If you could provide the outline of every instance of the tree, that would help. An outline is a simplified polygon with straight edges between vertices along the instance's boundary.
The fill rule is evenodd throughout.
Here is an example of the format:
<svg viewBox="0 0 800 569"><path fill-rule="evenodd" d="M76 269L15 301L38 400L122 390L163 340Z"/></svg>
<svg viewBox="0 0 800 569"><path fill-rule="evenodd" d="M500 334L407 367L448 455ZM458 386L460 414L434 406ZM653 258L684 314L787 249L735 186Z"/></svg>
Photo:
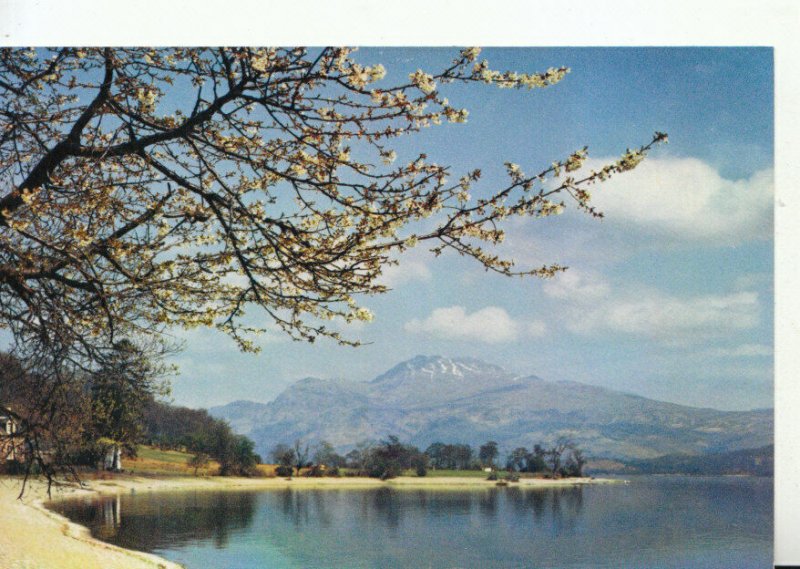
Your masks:
<svg viewBox="0 0 800 569"><path fill-rule="evenodd" d="M392 435L370 450L366 471L370 476L385 479L393 478L401 474L404 469L414 468L418 476L425 476L427 472L427 456L414 446L402 444L397 436Z"/></svg>
<svg viewBox="0 0 800 569"><path fill-rule="evenodd" d="M587 462L582 450L573 445L569 457L568 457L564 468L567 476L574 477L583 477L583 469L586 463Z"/></svg>
<svg viewBox="0 0 800 569"><path fill-rule="evenodd" d="M298 477L302 468L308 466L309 450L309 444L307 443L304 445L301 439L296 439L293 447L295 466Z"/></svg>
<svg viewBox="0 0 800 569"><path fill-rule="evenodd" d="M192 457L188 463L189 467L194 468L194 476L197 476L199 468L206 468L210 461L210 457L206 454L202 452L199 452Z"/></svg>
<svg viewBox="0 0 800 569"><path fill-rule="evenodd" d="M129 454L134 454L144 431L143 419L145 405L154 397L165 393L165 388L159 377L161 373L135 345L125 339L115 345L114 351L102 367L90 377L91 429L86 431L87 438L85 451L95 455L93 462L102 459L106 469L119 470L121 451L125 450Z"/></svg>
<svg viewBox="0 0 800 569"><path fill-rule="evenodd" d="M479 447L479 459L482 465L494 468L494 462L499 453L498 447L498 443L494 441L489 441Z"/></svg>
<svg viewBox="0 0 800 569"><path fill-rule="evenodd" d="M447 68L431 74L420 70L389 85L383 65L362 63L349 48L110 49L106 48L14 49L0 49L0 189L0 327L11 331L16 355L49 386L45 393L65 392L39 403L43 409L63 404L82 371L94 372L123 337L157 354L169 326L213 326L231 335L243 350L258 349L243 316L250 306L262 310L270 321L296 339L312 341L321 336L357 346L325 322L329 320L370 320L371 312L359 304L364 296L387 291L378 279L397 254L423 242L437 255L451 249L498 273L550 277L564 268L556 265L519 269L489 248L503 241L502 221L509 217L541 218L558 213L570 202L596 218L588 190L593 184L635 167L664 133L599 170L581 173L587 150L579 149L530 174L508 162L508 181L494 190L479 189L480 169L458 174L420 154L398 160L391 141L444 121L465 122L468 112L450 104L443 94L449 83L490 84L502 87L536 89L556 84L569 72L565 67L532 74L493 71L474 48L461 50Z"/></svg>
<svg viewBox="0 0 800 569"><path fill-rule="evenodd" d="M533 452L528 457L525 471L533 473L547 471L548 468L546 460L547 456L547 451L539 444L535 444Z"/></svg>
<svg viewBox="0 0 800 569"><path fill-rule="evenodd" d="M275 446L271 452L271 455L277 466L276 473L280 476L287 476L291 477L295 460L295 453L294 449L285 444L282 443Z"/></svg>
<svg viewBox="0 0 800 569"><path fill-rule="evenodd" d="M434 442L423 452L428 456L428 460L431 467L435 469L439 469L444 468L444 454L445 444L440 442Z"/></svg>
<svg viewBox="0 0 800 569"><path fill-rule="evenodd" d="M567 450L574 448L574 443L566 437L559 437L552 447L545 452L549 465L552 477L554 478L561 474L562 457Z"/></svg>
<svg viewBox="0 0 800 569"><path fill-rule="evenodd" d="M530 454L527 448L523 447L516 447L509 455L506 463L509 470L521 471L525 470Z"/></svg>
<svg viewBox="0 0 800 569"><path fill-rule="evenodd" d="M360 473L366 472L370 455L375 445L373 441L363 440L356 443L356 447L347 453L346 458L348 467L356 469Z"/></svg>
<svg viewBox="0 0 800 569"><path fill-rule="evenodd" d="M333 467L337 468L345 466L345 459L336 452L332 444L327 441L320 441L317 445L314 452L313 461L315 465L324 465L328 467Z"/></svg>

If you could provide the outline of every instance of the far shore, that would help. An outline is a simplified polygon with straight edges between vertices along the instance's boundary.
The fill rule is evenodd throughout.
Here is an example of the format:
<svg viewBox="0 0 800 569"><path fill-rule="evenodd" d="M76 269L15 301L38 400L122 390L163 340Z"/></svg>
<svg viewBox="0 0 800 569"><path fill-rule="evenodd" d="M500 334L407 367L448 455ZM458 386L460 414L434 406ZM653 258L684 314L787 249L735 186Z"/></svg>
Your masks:
<svg viewBox="0 0 800 569"><path fill-rule="evenodd" d="M21 478L0 476L0 559L0 567L14 569L177 569L181 566L152 555L120 548L93 538L88 530L47 509L46 504L51 500L87 498L93 496L153 492L234 490L305 489L388 488L409 489L488 489L497 487L497 482L475 477L400 477L385 481L362 477L317 478L300 477L292 478L172 477L152 477L121 474L104 479L85 480L82 486L75 484L60 484L52 487L52 496L48 497L46 484L40 480L31 481L22 500L17 500L22 484ZM528 489L622 482L620 480L587 478L543 479L522 478L519 482L508 483L508 487Z"/></svg>

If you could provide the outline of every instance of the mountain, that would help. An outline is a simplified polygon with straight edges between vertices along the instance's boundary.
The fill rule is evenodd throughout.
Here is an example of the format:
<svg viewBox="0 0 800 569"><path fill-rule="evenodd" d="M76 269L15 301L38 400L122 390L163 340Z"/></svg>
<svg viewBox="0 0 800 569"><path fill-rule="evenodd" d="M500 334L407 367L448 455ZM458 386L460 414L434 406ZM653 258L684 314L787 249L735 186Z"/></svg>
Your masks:
<svg viewBox="0 0 800 569"><path fill-rule="evenodd" d="M530 449L536 443L545 443L566 434L591 456L624 459L648 459L666 455L715 453L766 446L773 443L773 410L730 412L677 405L577 382L552 382L533 376L520 376L476 359L418 356L396 366L369 382L307 378L290 386L269 404L240 401L210 409L211 415L228 420L235 430L254 439L257 451L265 457L278 442L290 443L299 438L309 442L326 440L343 452L365 439L378 440L392 434L423 449L433 442L480 444L493 439L506 451L522 445Z"/></svg>

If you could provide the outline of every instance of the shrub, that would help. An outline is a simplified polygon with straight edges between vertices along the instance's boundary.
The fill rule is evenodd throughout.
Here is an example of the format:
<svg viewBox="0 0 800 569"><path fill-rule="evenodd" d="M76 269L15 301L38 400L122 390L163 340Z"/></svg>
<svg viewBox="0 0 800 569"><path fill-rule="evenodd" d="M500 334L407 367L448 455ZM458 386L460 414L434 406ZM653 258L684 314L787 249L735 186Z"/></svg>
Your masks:
<svg viewBox="0 0 800 569"><path fill-rule="evenodd" d="M282 477L291 477L294 471L293 466L282 465L278 465L275 470L275 475Z"/></svg>

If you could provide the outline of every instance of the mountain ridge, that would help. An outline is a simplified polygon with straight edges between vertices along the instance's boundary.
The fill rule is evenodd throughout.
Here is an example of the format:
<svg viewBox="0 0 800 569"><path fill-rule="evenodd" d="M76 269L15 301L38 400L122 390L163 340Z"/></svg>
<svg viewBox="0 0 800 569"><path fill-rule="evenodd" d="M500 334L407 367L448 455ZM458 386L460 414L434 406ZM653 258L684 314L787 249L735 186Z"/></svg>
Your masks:
<svg viewBox="0 0 800 569"><path fill-rule="evenodd" d="M550 441L560 435L570 436L592 456L625 459L646 459L671 454L701 454L761 447L772 443L772 410L726 411L662 402L637 395L573 381L548 381L534 375L522 376L474 358L451 358L439 356L417 356L396 365L368 382L306 378L288 386L273 402L262 404L242 400L209 409L213 416L226 419L236 431L254 438L258 452L266 456L274 445L301 439L310 442L326 440L343 452L364 439L378 440L392 434L423 448L435 441L466 443L476 446L492 438L506 450Z"/></svg>

